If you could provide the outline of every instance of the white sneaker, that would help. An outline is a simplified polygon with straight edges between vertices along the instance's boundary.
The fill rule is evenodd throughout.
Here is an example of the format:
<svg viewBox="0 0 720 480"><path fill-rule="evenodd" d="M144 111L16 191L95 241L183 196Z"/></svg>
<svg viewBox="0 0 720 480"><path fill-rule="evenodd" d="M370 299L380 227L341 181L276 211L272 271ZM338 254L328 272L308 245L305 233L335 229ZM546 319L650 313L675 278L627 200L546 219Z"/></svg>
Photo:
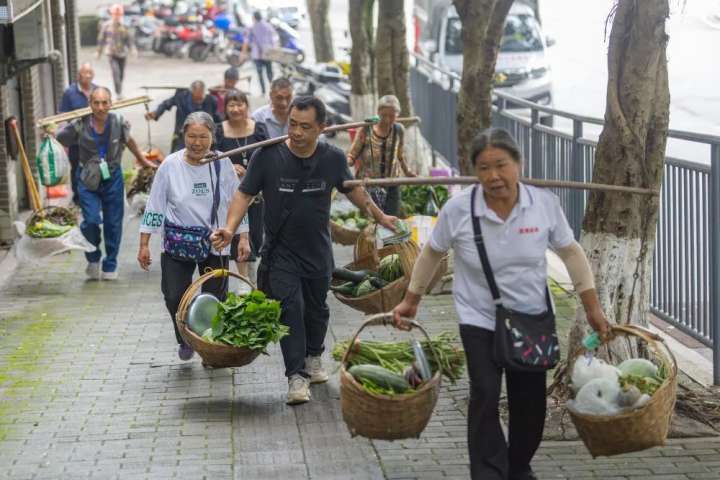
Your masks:
<svg viewBox="0 0 720 480"><path fill-rule="evenodd" d="M89 262L86 268L86 274L89 280L100 280L101 276L101 267L100 262Z"/></svg>
<svg viewBox="0 0 720 480"><path fill-rule="evenodd" d="M106 280L113 281L118 279L119 277L117 269L116 271L110 272L102 272L102 280Z"/></svg>
<svg viewBox="0 0 720 480"><path fill-rule="evenodd" d="M287 403L289 405L295 405L305 403L310 400L309 380L299 374L296 374L289 377L288 381L289 387L288 386Z"/></svg>
<svg viewBox="0 0 720 480"><path fill-rule="evenodd" d="M305 367L306 371L310 374L310 383L313 384L328 382L329 376L322 366L321 357L319 356L308 356L305 360Z"/></svg>

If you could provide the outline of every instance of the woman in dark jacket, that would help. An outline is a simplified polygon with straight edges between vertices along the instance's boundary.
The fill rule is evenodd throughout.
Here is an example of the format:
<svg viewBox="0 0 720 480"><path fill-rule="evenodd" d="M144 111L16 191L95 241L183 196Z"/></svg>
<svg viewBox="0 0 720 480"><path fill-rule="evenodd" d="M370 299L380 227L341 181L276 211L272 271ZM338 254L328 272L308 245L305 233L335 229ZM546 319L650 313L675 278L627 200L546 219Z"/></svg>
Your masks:
<svg viewBox="0 0 720 480"><path fill-rule="evenodd" d="M237 90L230 90L225 97L225 106L224 111L226 120L219 124L216 133L216 150L224 152L265 140L269 138L264 123L254 121L249 115L249 103L247 95ZM250 257L244 261L237 260L238 273L246 276L250 273L249 262L254 262L258 257L264 239L263 212L263 204L262 197L257 197L248 210L251 252ZM250 150L230 157L239 178L244 176L251 156L254 150ZM236 235L231 244L231 258L237 259L239 235Z"/></svg>

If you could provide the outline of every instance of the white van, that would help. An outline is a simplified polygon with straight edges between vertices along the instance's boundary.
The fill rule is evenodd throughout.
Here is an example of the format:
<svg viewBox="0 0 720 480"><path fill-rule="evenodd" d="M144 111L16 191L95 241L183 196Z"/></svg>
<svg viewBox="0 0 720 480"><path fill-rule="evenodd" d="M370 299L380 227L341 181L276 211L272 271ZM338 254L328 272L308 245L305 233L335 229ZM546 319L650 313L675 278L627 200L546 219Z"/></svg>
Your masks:
<svg viewBox="0 0 720 480"><path fill-rule="evenodd" d="M552 84L551 71L547 54L548 43L532 8L524 3L515 2L512 6L507 18L496 66L495 88L521 98L544 105L552 105ZM428 17L428 22L420 32L420 40L421 52L440 68L460 74L462 72L463 58L462 25L454 6L449 2L432 2L432 13Z"/></svg>

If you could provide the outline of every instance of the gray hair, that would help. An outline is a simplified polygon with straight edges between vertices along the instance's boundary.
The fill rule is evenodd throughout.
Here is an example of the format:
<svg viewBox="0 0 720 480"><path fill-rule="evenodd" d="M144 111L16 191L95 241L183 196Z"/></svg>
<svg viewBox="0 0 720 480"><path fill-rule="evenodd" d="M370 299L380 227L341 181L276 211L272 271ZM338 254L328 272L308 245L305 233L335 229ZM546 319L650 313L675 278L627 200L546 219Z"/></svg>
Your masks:
<svg viewBox="0 0 720 480"><path fill-rule="evenodd" d="M188 115L183 124L182 129L183 134L185 134L189 126L194 125L199 125L203 126L208 129L211 134L211 137L214 142L215 136L216 126L211 115L203 111L196 111Z"/></svg>
<svg viewBox="0 0 720 480"><path fill-rule="evenodd" d="M378 107L377 105L378 110L385 107L389 107L394 109L397 114L401 113L401 108L399 100L395 95L383 95L378 101Z"/></svg>
<svg viewBox="0 0 720 480"><path fill-rule="evenodd" d="M205 87L205 83L201 80L195 80L190 84L190 88L191 90L200 89L204 89Z"/></svg>

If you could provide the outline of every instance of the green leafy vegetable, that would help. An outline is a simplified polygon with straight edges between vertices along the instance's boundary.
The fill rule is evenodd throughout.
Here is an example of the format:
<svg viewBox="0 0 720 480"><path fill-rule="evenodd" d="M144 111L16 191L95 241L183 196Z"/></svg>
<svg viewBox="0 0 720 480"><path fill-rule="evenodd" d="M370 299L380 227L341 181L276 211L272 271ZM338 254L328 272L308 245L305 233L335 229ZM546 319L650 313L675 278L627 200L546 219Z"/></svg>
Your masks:
<svg viewBox="0 0 720 480"><path fill-rule="evenodd" d="M34 222L28 225L25 232L31 237L36 238L55 238L63 235L73 228L73 225L59 225L48 220L39 220L41 221Z"/></svg>
<svg viewBox="0 0 720 480"><path fill-rule="evenodd" d="M447 201L449 197L448 187L442 186L416 185L402 186L401 193L402 202L401 205L401 216L405 217L430 214L443 206Z"/></svg>
<svg viewBox="0 0 720 480"><path fill-rule="evenodd" d="M281 309L280 302L268 299L263 292L256 290L246 295L236 295L230 291L226 300L219 305L218 312L212 322L211 332L205 332L203 338L210 341L228 344L266 353L267 344L279 342L281 338L289 334L289 328L280 322Z"/></svg>
<svg viewBox="0 0 720 480"><path fill-rule="evenodd" d="M403 276L403 270L399 255L397 254L392 254L382 258L379 263L379 272L381 277L388 283L392 282Z"/></svg>

